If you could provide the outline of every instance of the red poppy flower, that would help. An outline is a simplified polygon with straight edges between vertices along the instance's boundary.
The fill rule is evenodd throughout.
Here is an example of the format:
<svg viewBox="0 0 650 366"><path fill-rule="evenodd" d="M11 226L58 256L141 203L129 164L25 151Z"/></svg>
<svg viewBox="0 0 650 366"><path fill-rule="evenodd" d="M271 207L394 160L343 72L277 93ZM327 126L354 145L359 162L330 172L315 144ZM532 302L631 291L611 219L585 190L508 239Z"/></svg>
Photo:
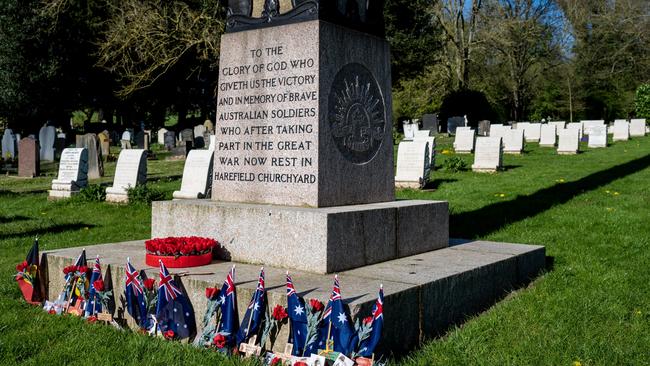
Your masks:
<svg viewBox="0 0 650 366"><path fill-rule="evenodd" d="M272 316L278 321L282 321L284 319L288 317L288 315L285 308L284 307L280 305L276 305L273 310Z"/></svg>
<svg viewBox="0 0 650 366"><path fill-rule="evenodd" d="M100 292L104 292L105 288L105 286L104 281L100 279L93 282L93 286L96 291Z"/></svg>
<svg viewBox="0 0 650 366"><path fill-rule="evenodd" d="M372 323L373 319L373 317L371 316L369 316L363 319L363 323L364 325L368 325L368 324Z"/></svg>
<svg viewBox="0 0 650 366"><path fill-rule="evenodd" d="M48 314L52 314L52 315L56 314L56 310L52 309L51 308L48 312Z"/></svg>
<svg viewBox="0 0 650 366"><path fill-rule="evenodd" d="M163 334L166 339L170 339L170 340L174 338L175 334L173 330L168 330Z"/></svg>
<svg viewBox="0 0 650 366"><path fill-rule="evenodd" d="M63 272L66 275L70 274L68 273L73 273L77 271L77 267L73 265L69 265L71 266L64 267Z"/></svg>
<svg viewBox="0 0 650 366"><path fill-rule="evenodd" d="M270 366L274 366L282 364L281 363L281 359L278 357L274 357L270 364Z"/></svg>
<svg viewBox="0 0 650 366"><path fill-rule="evenodd" d="M88 271L88 267L86 266L79 266L77 269L78 272L80 272L80 274L86 274Z"/></svg>
<svg viewBox="0 0 650 366"><path fill-rule="evenodd" d="M214 337L213 342L216 347L221 349L221 348L225 347L226 343L226 341L225 337L221 334L218 334Z"/></svg>
<svg viewBox="0 0 650 366"><path fill-rule="evenodd" d="M151 278L148 278L144 280L144 286L146 290L152 291L154 287L155 283L155 280Z"/></svg>
<svg viewBox="0 0 650 366"><path fill-rule="evenodd" d="M88 317L87 320L90 323L95 323L97 321L97 317L93 315L93 316Z"/></svg>
<svg viewBox="0 0 650 366"><path fill-rule="evenodd" d="M17 265L16 266L16 270L19 272L24 272L29 266L27 262L28 261L23 261L23 262Z"/></svg>
<svg viewBox="0 0 650 366"><path fill-rule="evenodd" d="M209 299L214 299L219 293L219 289L215 288L217 287L212 288L208 287L205 291L206 297Z"/></svg>
<svg viewBox="0 0 650 366"><path fill-rule="evenodd" d="M292 365L297 366L308 366L308 364L302 361L297 361Z"/></svg>
<svg viewBox="0 0 650 366"><path fill-rule="evenodd" d="M316 299L310 299L310 305L314 311L320 311L323 309L324 305L323 303Z"/></svg>

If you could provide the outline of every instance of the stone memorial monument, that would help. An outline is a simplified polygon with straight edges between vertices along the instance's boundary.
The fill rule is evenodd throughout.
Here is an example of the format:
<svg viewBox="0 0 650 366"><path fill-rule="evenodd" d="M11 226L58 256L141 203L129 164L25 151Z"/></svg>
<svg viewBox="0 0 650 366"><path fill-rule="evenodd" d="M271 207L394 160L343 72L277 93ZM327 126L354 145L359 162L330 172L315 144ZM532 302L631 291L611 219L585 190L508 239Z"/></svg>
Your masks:
<svg viewBox="0 0 650 366"><path fill-rule="evenodd" d="M593 148L598 148L607 147L607 126L604 124L596 125L594 124L589 126L588 143L588 147Z"/></svg>
<svg viewBox="0 0 650 366"><path fill-rule="evenodd" d="M501 138L495 137L477 137L476 142L476 148L474 160L474 164L472 166L472 170L476 172L496 172L502 168L502 162L503 150Z"/></svg>
<svg viewBox="0 0 650 366"><path fill-rule="evenodd" d="M425 140L419 140L415 141L401 141L398 147L396 176L395 177L395 187L423 189L429 181L430 169L430 148L429 143Z"/></svg>
<svg viewBox="0 0 650 366"><path fill-rule="evenodd" d="M587 136L589 136L594 128L600 128L600 126L604 126L606 121L602 120L581 120L583 134ZM606 135L606 130L605 133Z"/></svg>
<svg viewBox="0 0 650 366"><path fill-rule="evenodd" d="M483 136L488 136L490 135L490 131L491 125L489 120L482 120L478 122L478 135Z"/></svg>
<svg viewBox="0 0 650 366"><path fill-rule="evenodd" d="M541 123L529 123L529 124L525 126L524 131L525 140L528 142L539 142L541 135Z"/></svg>
<svg viewBox="0 0 650 366"><path fill-rule="evenodd" d="M578 130L578 133L579 139L582 139L583 134L583 130L582 123L578 122L571 122L573 123L569 123L566 125L566 129L574 129Z"/></svg>
<svg viewBox="0 0 650 366"><path fill-rule="evenodd" d="M67 134L62 132L61 133L57 133L56 136L54 143L54 151L55 159L59 161L63 150L67 147ZM39 142L39 147L40 145L40 140ZM41 150L42 152L42 148L41 146Z"/></svg>
<svg viewBox="0 0 650 366"><path fill-rule="evenodd" d="M558 125L546 124L542 124L541 127L541 134L539 142L540 146L549 147L554 147L556 143L556 136L557 138L556 127Z"/></svg>
<svg viewBox="0 0 650 366"><path fill-rule="evenodd" d="M429 143L428 148L429 146L429 159L430 171L434 170L435 164L435 149L436 145L435 141L435 137L429 134L419 133L421 134L416 134L415 138L414 136L414 141L425 141Z"/></svg>
<svg viewBox="0 0 650 366"><path fill-rule="evenodd" d="M492 124L490 127L489 137L501 137L503 142L506 131L511 129L511 127L510 126L506 126L502 124Z"/></svg>
<svg viewBox="0 0 650 366"><path fill-rule="evenodd" d="M419 130L419 125L407 120L403 122L404 139L407 140L413 140L414 136L415 136L415 132Z"/></svg>
<svg viewBox="0 0 650 366"><path fill-rule="evenodd" d="M551 125L552 125L556 127L556 136L560 136L559 135L560 130L564 129L566 125L566 122L564 121L551 121L546 124Z"/></svg>
<svg viewBox="0 0 650 366"><path fill-rule="evenodd" d="M173 199L195 199L210 198L212 186L212 175L214 151L197 149L190 151L185 162L180 190L173 192Z"/></svg>
<svg viewBox="0 0 650 366"><path fill-rule="evenodd" d="M164 146L165 143L164 136L168 131L166 128L160 128L157 132L157 143L162 146Z"/></svg>
<svg viewBox="0 0 650 366"><path fill-rule="evenodd" d="M147 168L146 151L142 149L131 149L121 151L118 159L114 177L113 186L106 188L106 202L124 203L128 202L127 189L132 188L138 185L146 183Z"/></svg>
<svg viewBox="0 0 650 366"><path fill-rule="evenodd" d="M40 150L37 142L34 138L28 137L20 140L18 144L18 176L23 177L35 177L39 175L40 169Z"/></svg>
<svg viewBox="0 0 650 366"><path fill-rule="evenodd" d="M468 154L474 152L474 146L476 135L475 130L467 128L469 129L457 129L453 146L457 154Z"/></svg>
<svg viewBox="0 0 650 366"><path fill-rule="evenodd" d="M55 127L45 125L40 129L39 134L40 156L40 161L54 161L55 155L54 145L56 136L56 131Z"/></svg>
<svg viewBox="0 0 650 366"><path fill-rule="evenodd" d="M214 135L209 135L209 143L208 150L212 151L214 152L216 148L216 136Z"/></svg>
<svg viewBox="0 0 650 366"><path fill-rule="evenodd" d="M110 155L110 143L111 141L109 132L105 130L99 133L98 136L99 141L100 145L101 156L106 157Z"/></svg>
<svg viewBox="0 0 650 366"><path fill-rule="evenodd" d="M206 131L205 125L201 124L200 125L196 125L193 130L194 136L194 144L193 146L198 149L203 148L205 147L206 143L205 139L204 138L204 134Z"/></svg>
<svg viewBox="0 0 650 366"><path fill-rule="evenodd" d="M184 129L180 131L179 140L179 146L186 146L188 145L193 146L194 141L194 137L193 130L191 129Z"/></svg>
<svg viewBox="0 0 650 366"><path fill-rule="evenodd" d="M447 123L447 133L452 135L456 134L456 131L457 127L464 127L466 126L465 122L465 118L461 116L458 116L454 117L448 118Z"/></svg>
<svg viewBox="0 0 650 366"><path fill-rule="evenodd" d="M0 158L0 160L10 160L16 158L16 137L11 129L5 129L3 134L2 141L2 155Z"/></svg>
<svg viewBox="0 0 650 366"><path fill-rule="evenodd" d="M525 136L525 132L528 127L530 124L530 122L518 122L514 125L514 129L520 129L524 131L524 138Z"/></svg>
<svg viewBox="0 0 650 366"><path fill-rule="evenodd" d="M88 164L88 151L84 148L67 148L62 150L57 179L53 180L48 199L64 199L78 193L80 189L86 187L88 182L87 174Z"/></svg>
<svg viewBox="0 0 650 366"><path fill-rule="evenodd" d="M640 137L645 136L646 132L646 119L631 119L630 124L630 136L633 137Z"/></svg>
<svg viewBox="0 0 650 366"><path fill-rule="evenodd" d="M142 131L138 131L135 135L134 141L137 148L138 149L142 149L146 150L145 146L145 142L146 136L145 132L141 130Z"/></svg>
<svg viewBox="0 0 650 366"><path fill-rule="evenodd" d="M630 136L630 123L626 120L622 120L618 119L620 120L615 120L614 124L613 133L613 141L625 141L629 140Z"/></svg>
<svg viewBox="0 0 650 366"><path fill-rule="evenodd" d="M558 146L557 150L558 154L562 155L577 154L579 150L580 132L579 128L567 128L559 131L558 139Z"/></svg>
<svg viewBox="0 0 650 366"><path fill-rule="evenodd" d="M166 150L170 150L176 147L176 136L174 131L166 131L164 135L164 146Z"/></svg>
<svg viewBox="0 0 650 366"><path fill-rule="evenodd" d="M514 154L518 155L523 153L524 145L524 129L506 129L504 134L503 143L504 147L503 152L507 154Z"/></svg>
<svg viewBox="0 0 650 366"><path fill-rule="evenodd" d="M87 162L88 160L88 179L98 179L104 175L103 162L100 153L101 148L98 137L92 133L82 135L76 135L76 148L86 148L88 155Z"/></svg>
<svg viewBox="0 0 650 366"><path fill-rule="evenodd" d="M434 135L435 134L439 132L439 124L438 119L436 114L423 114L422 119L423 129L433 131Z"/></svg>

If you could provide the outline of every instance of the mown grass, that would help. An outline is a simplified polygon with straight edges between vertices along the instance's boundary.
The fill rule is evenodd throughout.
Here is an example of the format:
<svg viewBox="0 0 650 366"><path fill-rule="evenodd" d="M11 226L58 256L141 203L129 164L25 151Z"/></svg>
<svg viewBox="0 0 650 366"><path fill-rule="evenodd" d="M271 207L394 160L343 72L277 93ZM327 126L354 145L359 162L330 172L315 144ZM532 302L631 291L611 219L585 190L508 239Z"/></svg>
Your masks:
<svg viewBox="0 0 650 366"><path fill-rule="evenodd" d="M506 171L496 174L433 172L432 181L425 191L405 190L397 192L399 198L441 199L450 201L452 236L545 245L550 264L548 270L527 288L517 291L487 311L448 331L443 338L426 341L420 349L393 363L408 365L570 365L577 361L584 365L650 365L650 227L650 137L612 144L608 149L588 149L576 156L556 156L553 150L528 143L525 156L505 156ZM43 249L147 238L150 232L150 207L145 205L118 206L102 203L47 202L47 190L52 176L28 180L0 176L0 323L0 358L4 364L242 364L247 362L223 358L218 354L85 323L77 319L50 316L23 303L12 277L15 264L23 259L35 235L40 235ZM169 193L180 186L182 162L150 161L148 167L154 186ZM451 150L451 139L439 137L437 151ZM111 182L115 163L106 165L107 175L100 183ZM449 155L437 154L436 167L440 166ZM470 167L472 158L462 155Z"/></svg>

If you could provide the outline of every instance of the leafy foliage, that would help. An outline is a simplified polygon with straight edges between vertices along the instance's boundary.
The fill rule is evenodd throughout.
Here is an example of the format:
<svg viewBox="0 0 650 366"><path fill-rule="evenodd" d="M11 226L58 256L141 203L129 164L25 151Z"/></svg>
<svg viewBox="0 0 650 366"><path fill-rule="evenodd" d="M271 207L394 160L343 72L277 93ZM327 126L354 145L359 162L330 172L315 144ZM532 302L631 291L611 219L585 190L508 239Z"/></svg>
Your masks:
<svg viewBox="0 0 650 366"><path fill-rule="evenodd" d="M452 172L459 172L467 170L467 164L464 160L459 157L453 156L449 157L448 157L442 161L442 169L443 171Z"/></svg>
<svg viewBox="0 0 650 366"><path fill-rule="evenodd" d="M97 184L91 184L86 187L81 189L79 193L73 197L73 201L88 202L101 202L105 201L106 195L106 190L104 186Z"/></svg>
<svg viewBox="0 0 650 366"><path fill-rule="evenodd" d="M650 117L650 84L642 84L637 88L635 104L637 117L649 119Z"/></svg>
<svg viewBox="0 0 650 366"><path fill-rule="evenodd" d="M130 204L151 204L152 201L162 200L165 199L165 193L162 191L147 184L141 184L134 187L128 187L127 192L128 199Z"/></svg>

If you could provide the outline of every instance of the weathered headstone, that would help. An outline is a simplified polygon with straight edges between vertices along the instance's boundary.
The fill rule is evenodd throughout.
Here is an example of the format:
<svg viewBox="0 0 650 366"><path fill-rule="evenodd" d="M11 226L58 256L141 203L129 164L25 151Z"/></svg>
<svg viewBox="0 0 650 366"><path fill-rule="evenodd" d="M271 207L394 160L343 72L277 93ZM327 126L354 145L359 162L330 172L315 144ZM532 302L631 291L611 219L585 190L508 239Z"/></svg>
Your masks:
<svg viewBox="0 0 650 366"><path fill-rule="evenodd" d="M541 135L541 126L543 126L539 123L529 123L529 124L525 126L524 131L525 140L528 142L539 142Z"/></svg>
<svg viewBox="0 0 650 366"><path fill-rule="evenodd" d="M448 118L447 123L447 133L450 134L456 134L456 131L457 127L462 127L466 126L465 122L465 118L461 116L454 116L456 117L452 117Z"/></svg>
<svg viewBox="0 0 650 366"><path fill-rule="evenodd" d="M157 142L159 145L164 146L165 144L165 137L164 139L165 134L169 131L165 128L160 128L157 133Z"/></svg>
<svg viewBox="0 0 650 366"><path fill-rule="evenodd" d="M505 131L503 142L504 146L504 153L509 154L520 154L523 152L524 144L524 129L511 129Z"/></svg>
<svg viewBox="0 0 650 366"><path fill-rule="evenodd" d="M477 137L476 143L474 163L472 166L472 170L476 172L497 172L502 166L502 160L503 150L501 138L495 137Z"/></svg>
<svg viewBox="0 0 650 366"><path fill-rule="evenodd" d="M106 202L128 202L127 189L136 187L138 185L146 183L147 168L146 151L142 149L131 149L129 150L122 150L118 158L113 185L106 189Z"/></svg>
<svg viewBox="0 0 650 366"><path fill-rule="evenodd" d="M176 136L174 131L166 131L165 134L164 139L164 143L165 149L170 150L176 147Z"/></svg>
<svg viewBox="0 0 650 366"><path fill-rule="evenodd" d="M54 151L54 146L56 135L56 131L55 127L45 125L40 129L39 133L40 157L40 161L54 161L55 156Z"/></svg>
<svg viewBox="0 0 650 366"><path fill-rule="evenodd" d="M600 125L590 125L589 132L588 147L593 148L598 148L607 147L607 129L606 125L602 124Z"/></svg>
<svg viewBox="0 0 650 366"><path fill-rule="evenodd" d="M88 154L87 149L83 148L67 148L63 150L59 164L58 176L52 183L51 189L49 192L49 199L59 199L68 198L79 192L80 189L86 187L88 182L87 177L88 162L87 164Z"/></svg>
<svg viewBox="0 0 650 366"><path fill-rule="evenodd" d="M470 153L474 150L475 136L475 130L471 129L457 129L455 139L453 145L455 152L460 154L463 153Z"/></svg>
<svg viewBox="0 0 650 366"><path fill-rule="evenodd" d="M37 140L28 137L20 140L18 144L18 156L19 160L18 165L18 176L23 177L35 177L39 175L40 169L40 151Z"/></svg>
<svg viewBox="0 0 650 366"><path fill-rule="evenodd" d="M630 136L633 137L640 137L645 136L646 132L646 119L631 119L630 124Z"/></svg>
<svg viewBox="0 0 650 366"><path fill-rule="evenodd" d="M581 139L583 135L583 128L582 123L578 122L571 122L573 123L569 123L566 125L566 129L576 129L578 132L579 139Z"/></svg>
<svg viewBox="0 0 650 366"><path fill-rule="evenodd" d="M193 144L194 140L194 136L193 131L192 129L184 129L180 131L179 140L179 145L181 146L185 146L189 143Z"/></svg>
<svg viewBox="0 0 650 366"><path fill-rule="evenodd" d="M101 155L104 157L110 155L110 141L111 143L109 131L104 131L98 134L98 136L100 144Z"/></svg>
<svg viewBox="0 0 650 366"><path fill-rule="evenodd" d="M16 158L16 139L14 134L11 129L5 129L2 139L2 155L0 158L0 160L7 160Z"/></svg>
<svg viewBox="0 0 650 366"><path fill-rule="evenodd" d="M577 154L579 150L580 132L579 128L567 128L559 131L558 139L558 146L557 150L558 154Z"/></svg>
<svg viewBox="0 0 650 366"><path fill-rule="evenodd" d="M434 134L439 132L439 125L437 115L433 114L423 114L422 119L423 129L433 131Z"/></svg>
<svg viewBox="0 0 650 366"><path fill-rule="evenodd" d="M186 199L209 198L211 193L212 185L212 181L213 159L214 155L213 151L207 150L197 150L190 151L185 162L180 190L173 192L173 199Z"/></svg>
<svg viewBox="0 0 650 366"><path fill-rule="evenodd" d="M205 146L206 142L204 138L204 134L206 130L205 126L201 124L194 127L193 131L194 135L194 147L198 149L206 147Z"/></svg>
<svg viewBox="0 0 650 366"><path fill-rule="evenodd" d="M214 134L214 125L212 121L208 119L207 121L206 119L203 125L205 127L206 131L210 133L210 134Z"/></svg>
<svg viewBox="0 0 650 366"><path fill-rule="evenodd" d="M539 142L540 146L550 147L554 147L556 142L557 133L556 132L556 125L547 124L543 124L541 127L541 134Z"/></svg>
<svg viewBox="0 0 650 366"><path fill-rule="evenodd" d="M613 141L625 141L629 140L630 136L630 123L625 120L615 120L613 128Z"/></svg>
<svg viewBox="0 0 650 366"><path fill-rule="evenodd" d="M101 148L100 145L99 140L95 134L90 133L83 135L76 135L76 148L87 148L88 174L88 179L98 179L104 175L103 162L100 153Z"/></svg>
<svg viewBox="0 0 650 366"><path fill-rule="evenodd" d="M582 131L584 135L589 136L594 128L600 128L600 126L604 126L606 121L602 120L583 120L580 122L582 125ZM605 133L606 135L606 131L605 129Z"/></svg>
<svg viewBox="0 0 650 366"><path fill-rule="evenodd" d="M404 137L405 140L411 140L415 137L415 132L419 130L419 125L415 124L410 121L404 121L403 123Z"/></svg>
<svg viewBox="0 0 650 366"><path fill-rule="evenodd" d="M552 125L556 127L556 135L559 135L560 130L564 129L566 124L566 122L564 121L552 121L548 122L548 125Z"/></svg>
<svg viewBox="0 0 650 366"><path fill-rule="evenodd" d="M421 188L425 187L429 179L430 171L430 148L428 141L419 140L417 141L401 141L398 147L397 162L395 181L395 187L416 188Z"/></svg>
<svg viewBox="0 0 650 366"><path fill-rule="evenodd" d="M482 120L478 122L478 135L483 136L489 136L490 134L490 130L491 126L489 120Z"/></svg>

